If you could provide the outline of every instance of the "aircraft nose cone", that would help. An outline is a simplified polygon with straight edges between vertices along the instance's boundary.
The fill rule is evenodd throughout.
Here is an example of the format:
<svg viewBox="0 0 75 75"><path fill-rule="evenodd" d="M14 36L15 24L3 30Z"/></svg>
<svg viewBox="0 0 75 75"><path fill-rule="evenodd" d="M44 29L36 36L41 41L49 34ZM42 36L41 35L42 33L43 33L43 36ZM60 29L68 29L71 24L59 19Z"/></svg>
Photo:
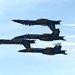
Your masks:
<svg viewBox="0 0 75 75"><path fill-rule="evenodd" d="M18 52L22 52L20 49Z"/></svg>
<svg viewBox="0 0 75 75"><path fill-rule="evenodd" d="M17 20L13 20L11 21L18 22Z"/></svg>
<svg viewBox="0 0 75 75"><path fill-rule="evenodd" d="M20 50L17 52L26 52L26 50Z"/></svg>
<svg viewBox="0 0 75 75"><path fill-rule="evenodd" d="M23 24L23 21L21 20L13 20L11 21Z"/></svg>

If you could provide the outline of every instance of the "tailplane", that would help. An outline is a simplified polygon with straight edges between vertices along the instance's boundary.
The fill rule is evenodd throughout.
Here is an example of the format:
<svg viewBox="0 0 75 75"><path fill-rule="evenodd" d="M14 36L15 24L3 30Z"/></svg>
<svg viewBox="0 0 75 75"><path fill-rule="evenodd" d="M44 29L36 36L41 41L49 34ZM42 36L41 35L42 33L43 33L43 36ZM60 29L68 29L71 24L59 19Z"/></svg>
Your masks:
<svg viewBox="0 0 75 75"><path fill-rule="evenodd" d="M69 54L65 53L66 50L63 50L62 53L62 54L67 55Z"/></svg>
<svg viewBox="0 0 75 75"><path fill-rule="evenodd" d="M65 41L67 40L63 38L66 36L59 36L59 40L61 40Z"/></svg>

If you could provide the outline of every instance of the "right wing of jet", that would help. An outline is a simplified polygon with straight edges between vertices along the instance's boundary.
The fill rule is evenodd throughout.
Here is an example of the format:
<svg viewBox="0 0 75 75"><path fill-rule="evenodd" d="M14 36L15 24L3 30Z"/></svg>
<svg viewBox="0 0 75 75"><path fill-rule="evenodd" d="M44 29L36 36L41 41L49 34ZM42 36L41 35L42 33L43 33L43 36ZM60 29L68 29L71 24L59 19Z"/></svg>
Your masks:
<svg viewBox="0 0 75 75"><path fill-rule="evenodd" d="M35 43L35 40L23 40L22 43L23 44L25 48L31 48L30 44L33 43Z"/></svg>

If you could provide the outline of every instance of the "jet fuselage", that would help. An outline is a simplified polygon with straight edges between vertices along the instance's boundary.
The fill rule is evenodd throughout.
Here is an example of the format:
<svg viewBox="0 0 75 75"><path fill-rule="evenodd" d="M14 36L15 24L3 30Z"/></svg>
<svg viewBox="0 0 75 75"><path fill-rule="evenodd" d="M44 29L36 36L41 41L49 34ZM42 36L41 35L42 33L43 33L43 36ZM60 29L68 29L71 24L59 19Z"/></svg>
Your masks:
<svg viewBox="0 0 75 75"><path fill-rule="evenodd" d="M63 39L64 37L63 36L59 36L48 34L41 34L43 35L37 34L27 34L19 37L22 37L20 38L29 39L38 39L43 41L47 41L60 40L65 40Z"/></svg>
<svg viewBox="0 0 75 75"><path fill-rule="evenodd" d="M21 39L14 40L2 39L0 40L0 44L22 44L24 42L22 41L33 43L35 43L35 40L19 40Z"/></svg>
<svg viewBox="0 0 75 75"><path fill-rule="evenodd" d="M43 25L44 26L51 25L54 24L52 25L56 24L60 24L61 20L56 21L52 20L44 19L39 19L35 20L12 20L12 21L23 24L28 25Z"/></svg>
<svg viewBox="0 0 75 75"><path fill-rule="evenodd" d="M41 53L49 55L61 54L65 54L66 56L65 50L54 50L54 48L45 48L47 49L39 48L30 48L21 50L17 51L20 52L27 53L25 52L34 53Z"/></svg>
<svg viewBox="0 0 75 75"><path fill-rule="evenodd" d="M53 20L43 19L39 19L35 20L12 20L12 21L25 25L30 25L28 26L35 25L48 26L53 32L55 28L56 29L55 25L58 24L60 24L61 20L56 20L58 21Z"/></svg>

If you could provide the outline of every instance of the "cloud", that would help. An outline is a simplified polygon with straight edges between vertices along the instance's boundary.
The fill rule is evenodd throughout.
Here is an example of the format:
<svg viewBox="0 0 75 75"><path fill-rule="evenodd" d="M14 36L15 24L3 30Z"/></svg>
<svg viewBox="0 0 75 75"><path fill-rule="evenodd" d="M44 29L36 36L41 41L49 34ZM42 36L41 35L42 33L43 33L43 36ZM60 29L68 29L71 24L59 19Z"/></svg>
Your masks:
<svg viewBox="0 0 75 75"><path fill-rule="evenodd" d="M66 42L68 43L62 43L63 46L68 46L75 47L75 43L71 42Z"/></svg>
<svg viewBox="0 0 75 75"><path fill-rule="evenodd" d="M60 43L60 41L56 41L48 42L40 41L42 42L39 41L37 41L35 42L41 46L42 46L46 47L44 46L49 47L55 46L57 43ZM69 46L67 47L71 46L69 47L75 47L75 43L73 42L62 42L61 45L64 46Z"/></svg>
<svg viewBox="0 0 75 75"><path fill-rule="evenodd" d="M65 36L68 38L75 38L75 35L70 35L72 36Z"/></svg>
<svg viewBox="0 0 75 75"><path fill-rule="evenodd" d="M75 26L75 24L61 24L64 26Z"/></svg>

